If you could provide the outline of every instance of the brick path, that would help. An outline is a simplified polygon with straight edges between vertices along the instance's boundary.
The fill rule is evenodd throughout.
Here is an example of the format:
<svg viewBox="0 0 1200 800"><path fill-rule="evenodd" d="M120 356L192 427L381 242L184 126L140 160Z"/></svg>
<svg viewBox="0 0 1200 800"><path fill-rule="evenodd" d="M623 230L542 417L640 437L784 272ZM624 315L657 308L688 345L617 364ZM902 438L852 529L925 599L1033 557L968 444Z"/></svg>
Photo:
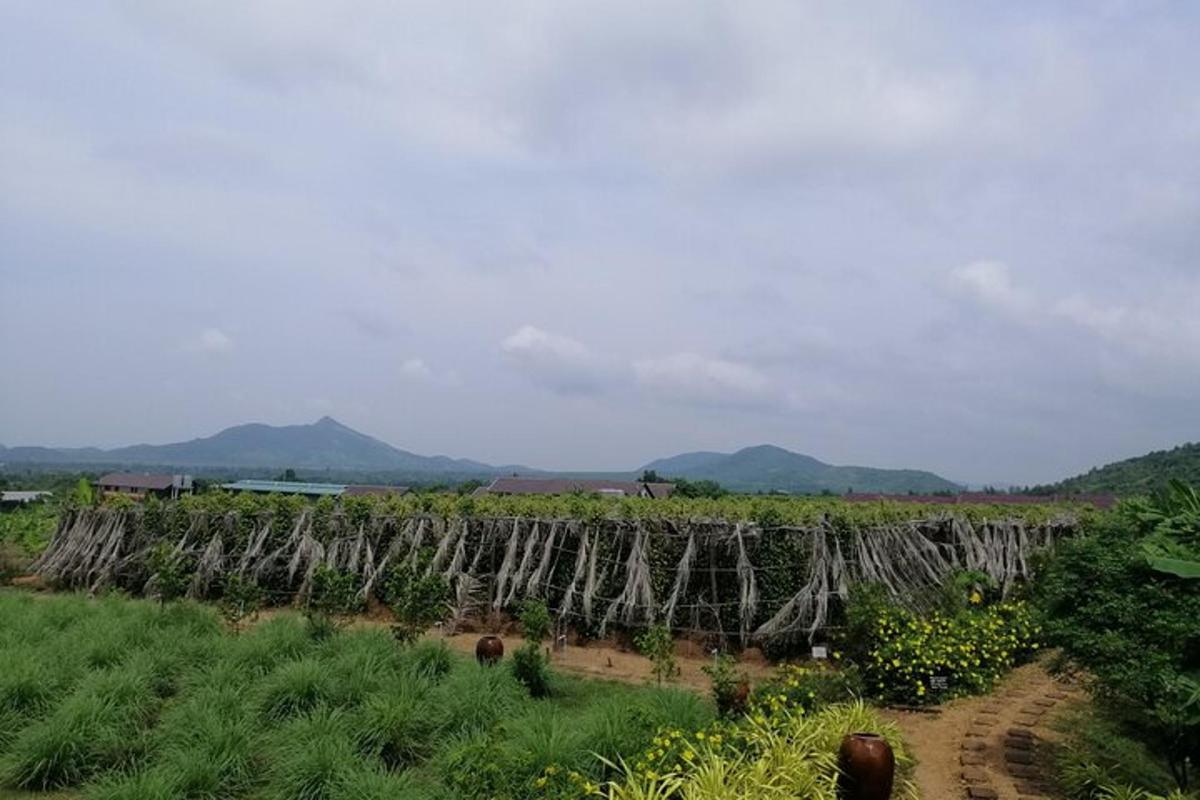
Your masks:
<svg viewBox="0 0 1200 800"><path fill-rule="evenodd" d="M1043 798L1051 796L1052 789L1044 760L1039 758L1046 714L1060 702L1079 693L1059 683L1035 664L1036 669L1015 672L990 696L983 699L960 742L961 781L965 797L971 800L1003 800L1007 798Z"/></svg>

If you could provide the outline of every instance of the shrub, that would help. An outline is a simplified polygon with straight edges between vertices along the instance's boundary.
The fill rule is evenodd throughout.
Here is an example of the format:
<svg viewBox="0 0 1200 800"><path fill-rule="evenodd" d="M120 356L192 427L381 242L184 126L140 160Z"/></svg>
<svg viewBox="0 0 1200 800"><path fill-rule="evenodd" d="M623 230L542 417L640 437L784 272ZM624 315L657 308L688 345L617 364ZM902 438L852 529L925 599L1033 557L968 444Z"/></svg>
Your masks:
<svg viewBox="0 0 1200 800"><path fill-rule="evenodd" d="M1059 783L1069 800L1095 800L1105 786L1134 786L1164 794L1174 786L1174 780L1160 757L1150 751L1145 744L1132 736L1136 731L1128 721L1115 717L1109 709L1091 707L1086 710L1073 711L1056 719L1055 726L1064 737L1064 744L1056 751L1055 760Z"/></svg>
<svg viewBox="0 0 1200 800"><path fill-rule="evenodd" d="M528 641L514 652L511 662L513 676L527 689L531 696L536 698L545 697L550 694L550 672L547 660L538 641Z"/></svg>
<svg viewBox="0 0 1200 800"><path fill-rule="evenodd" d="M164 604L180 597L186 592L189 580L183 557L169 542L160 541L151 550L147 558L147 566L152 576L155 596Z"/></svg>
<svg viewBox="0 0 1200 800"><path fill-rule="evenodd" d="M310 634L314 639L320 641L334 634L345 622L345 616L357 611L362 605L357 595L357 579L354 575L342 572L323 564L316 566L311 579L311 589L304 606Z"/></svg>
<svg viewBox="0 0 1200 800"><path fill-rule="evenodd" d="M652 660L652 671L657 683L661 685L664 681L673 679L679 672L675 656L674 643L669 627L665 625L659 624L650 627L635 639L635 644L641 653Z"/></svg>
<svg viewBox="0 0 1200 800"><path fill-rule="evenodd" d="M924 618L911 610L881 601L873 590L853 597L847 612L849 625L845 645L861 669L866 691L890 703L929 704L948 697L985 692L1014 665L1030 657L1039 647L1040 629L1029 606L1022 602L1000 603L948 615L936 610Z"/></svg>
<svg viewBox="0 0 1200 800"><path fill-rule="evenodd" d="M720 800L726 798L777 797L803 797L812 800L836 800L838 779L837 752L842 738L849 732L867 730L881 734L892 745L897 765L896 798L914 798L917 790L908 778L913 763L894 724L881 720L874 711L859 702L830 706L812 715L795 708L771 716L751 715L739 723L719 722L705 729L689 732L674 729L661 731L641 758L631 765L625 763L619 775L602 786L600 795L609 799L686 797L692 800Z"/></svg>
<svg viewBox="0 0 1200 800"><path fill-rule="evenodd" d="M444 641L428 641L416 644L409 653L408 663L416 674L423 678L436 683L452 669L454 662L454 656Z"/></svg>
<svg viewBox="0 0 1200 800"><path fill-rule="evenodd" d="M380 760L390 769L400 769L414 765L424 760L433 750L438 725L434 711L419 693L419 687L402 688L395 691L379 694L368 700L357 719L358 738L360 749L364 754Z"/></svg>
<svg viewBox="0 0 1200 800"><path fill-rule="evenodd" d="M237 574L230 574L225 580L220 605L222 615L233 630L238 631L246 618L255 616L264 602L265 594L260 586L252 580Z"/></svg>
<svg viewBox="0 0 1200 800"><path fill-rule="evenodd" d="M331 697L336 689L326 665L315 659L306 659L285 663L268 676L262 685L262 697L261 704L264 714L275 719L284 719L314 709L317 705Z"/></svg>
<svg viewBox="0 0 1200 800"><path fill-rule="evenodd" d="M732 656L725 654L716 655L712 664L701 667L702 671L709 677L711 684L711 693L719 714L723 716L731 716L744 712L746 698L743 693L749 688L745 686L748 680L744 673L739 673L736 669L736 661Z"/></svg>
<svg viewBox="0 0 1200 800"><path fill-rule="evenodd" d="M831 704L846 702L865 695L861 674L855 666L851 665L840 668L811 667L792 664L782 664L771 679L757 687L752 696L752 706L773 712L783 707L792 708L799 707L809 712Z"/></svg>
<svg viewBox="0 0 1200 800"><path fill-rule="evenodd" d="M1200 762L1200 629L1200 592L1196 581L1159 569L1184 560L1163 561L1164 550L1200 547L1200 507L1192 494L1177 487L1169 497L1123 504L1114 515L1096 521L1084 535L1062 541L1041 568L1034 592L1053 642L1093 677L1092 693L1114 716L1128 720L1152 750L1162 753L1180 788L1188 787L1194 765Z"/></svg>
<svg viewBox="0 0 1200 800"><path fill-rule="evenodd" d="M540 643L550 636L552 629L552 619L544 600L528 600L523 604L520 616L520 620L524 637L528 641Z"/></svg>
<svg viewBox="0 0 1200 800"><path fill-rule="evenodd" d="M447 610L446 605L449 595L449 588L445 579L439 575L418 576L405 567L392 572L386 593L392 598L391 605L396 621L392 628L393 636L402 643L407 644L415 640L429 627L443 618Z"/></svg>

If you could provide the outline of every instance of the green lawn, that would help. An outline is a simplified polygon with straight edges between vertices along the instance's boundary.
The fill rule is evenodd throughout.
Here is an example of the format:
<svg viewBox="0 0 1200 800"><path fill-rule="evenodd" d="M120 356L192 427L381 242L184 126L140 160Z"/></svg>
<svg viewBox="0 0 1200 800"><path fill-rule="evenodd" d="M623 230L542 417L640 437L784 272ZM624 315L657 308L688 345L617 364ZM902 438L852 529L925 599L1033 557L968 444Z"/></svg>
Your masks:
<svg viewBox="0 0 1200 800"><path fill-rule="evenodd" d="M434 642L401 648L386 631L352 631L315 639L302 617L284 614L238 636L226 631L211 608L190 604L167 606L115 597L92 601L79 596L36 597L6 590L0 596L0 718L0 800L70 798L105 800L149 798L347 798L533 797L535 780L551 765L601 779L605 770L596 753L613 760L645 750L660 725L693 730L712 719L705 701L685 691L624 686L556 676L550 699L532 700L504 664L488 670ZM49 789L28 795L16 789Z"/></svg>

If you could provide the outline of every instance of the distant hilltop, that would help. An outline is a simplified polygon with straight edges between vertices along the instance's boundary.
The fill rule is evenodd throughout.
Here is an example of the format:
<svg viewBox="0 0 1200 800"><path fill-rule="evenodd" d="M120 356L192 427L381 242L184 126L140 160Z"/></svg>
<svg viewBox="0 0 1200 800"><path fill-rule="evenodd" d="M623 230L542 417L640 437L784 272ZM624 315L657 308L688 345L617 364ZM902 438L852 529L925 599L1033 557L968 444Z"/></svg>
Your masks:
<svg viewBox="0 0 1200 800"><path fill-rule="evenodd" d="M712 480L731 490L740 492L777 491L805 494L862 492L888 494L960 492L964 487L931 472L907 469L885 469L855 466L834 466L811 457L771 445L760 445L742 449L732 453L706 452L692 452L654 461L643 468L665 478L685 478L691 480Z"/></svg>
<svg viewBox="0 0 1200 800"><path fill-rule="evenodd" d="M0 447L0 461L17 464L124 467L174 467L183 472L204 469L276 471L287 469L310 473L371 474L371 481L430 483L449 480L488 479L503 476L635 481L648 469L665 479L711 480L734 492L782 492L800 494L845 493L925 494L959 492L965 487L927 471L831 465L812 457L769 445L750 447L731 453L693 452L653 461L640 469L625 472L557 473L516 465L493 465L471 459L420 455L396 447L347 426L328 416L309 424L277 426L256 423L233 426L208 437L161 445L141 444L111 449L86 448Z"/></svg>

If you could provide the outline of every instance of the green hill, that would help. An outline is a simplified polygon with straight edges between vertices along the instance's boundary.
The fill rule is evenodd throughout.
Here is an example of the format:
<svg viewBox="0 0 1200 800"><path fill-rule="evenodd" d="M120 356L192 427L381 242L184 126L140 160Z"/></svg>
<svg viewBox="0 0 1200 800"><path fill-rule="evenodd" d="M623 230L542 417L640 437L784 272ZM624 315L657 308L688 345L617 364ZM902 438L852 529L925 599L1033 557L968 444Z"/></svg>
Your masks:
<svg viewBox="0 0 1200 800"><path fill-rule="evenodd" d="M644 467L666 477L696 480L713 480L730 490L743 492L770 491L815 494L825 491L841 494L848 491L876 493L925 493L961 491L963 487L937 475L927 471L829 465L812 457L769 445L761 445L743 449L731 454L708 452L687 453L654 461Z"/></svg>
<svg viewBox="0 0 1200 800"><path fill-rule="evenodd" d="M1200 485L1200 442L1184 444L1169 450L1156 451L1137 457L1094 468L1084 474L1070 478L1047 487L1037 487L1033 490L1038 493L1108 493L1120 495L1134 495L1150 493L1164 487L1168 480L1174 478L1193 485Z"/></svg>

